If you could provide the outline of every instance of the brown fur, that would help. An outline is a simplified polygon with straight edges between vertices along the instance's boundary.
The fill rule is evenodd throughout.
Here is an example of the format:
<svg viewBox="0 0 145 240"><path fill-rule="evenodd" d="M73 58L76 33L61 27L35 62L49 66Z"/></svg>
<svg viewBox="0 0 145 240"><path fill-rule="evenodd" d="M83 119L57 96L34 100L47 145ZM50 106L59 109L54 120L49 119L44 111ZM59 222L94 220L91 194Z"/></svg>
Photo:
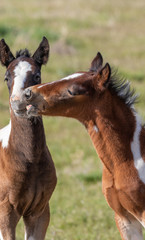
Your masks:
<svg viewBox="0 0 145 240"><path fill-rule="evenodd" d="M44 240L50 217L49 208L49 201L56 185L56 174L54 165L49 151L46 145L46 141L42 119L41 117L24 118L24 119L17 117L11 108L11 131L8 146L4 149L0 141L0 233L4 240L15 240L15 232L16 226L21 216L22 216L25 224L26 240L32 238L36 240ZM44 38L39 47L32 58L27 56L24 54L15 59L11 59L11 54L10 50L3 55L3 48L5 43L5 49L9 49L5 42L2 40L0 43L0 53L2 64L7 67L6 78L11 100L11 95L13 87L13 83L15 75L14 70L17 65L20 61L26 61L30 63L32 67L32 71L27 73L27 78L25 83L25 87L31 86L36 84L35 77L40 70L41 64L45 63L48 58L49 48L48 41ZM42 79L38 79L40 84L41 80ZM43 52L43 47L46 50ZM1 45L3 46L1 50ZM40 52L40 47L42 52Z"/></svg>
<svg viewBox="0 0 145 240"><path fill-rule="evenodd" d="M55 82L31 87L24 92L21 99L16 102L13 107L17 106L18 112L20 115L22 110L19 104L24 103L23 108L25 108L27 104L32 104L31 108L26 113L28 116L41 114L51 116L62 116L75 118L84 124L90 136L98 154L103 164L103 193L110 207L114 210L116 223L121 235L122 239L127 240L143 240L140 222L145 226L145 185L140 179L134 164L133 154L131 148L131 142L132 142L136 126L135 113L132 107L134 101L133 92L128 88L128 84L124 83L120 84L120 89L124 92L119 92L119 87L113 83L113 79L111 76L111 69L108 63L102 68L102 58L99 53L93 61L89 72L82 72L83 75L67 80L63 79ZM142 157L145 159L144 142L145 144L145 130L142 128L140 139Z"/></svg>

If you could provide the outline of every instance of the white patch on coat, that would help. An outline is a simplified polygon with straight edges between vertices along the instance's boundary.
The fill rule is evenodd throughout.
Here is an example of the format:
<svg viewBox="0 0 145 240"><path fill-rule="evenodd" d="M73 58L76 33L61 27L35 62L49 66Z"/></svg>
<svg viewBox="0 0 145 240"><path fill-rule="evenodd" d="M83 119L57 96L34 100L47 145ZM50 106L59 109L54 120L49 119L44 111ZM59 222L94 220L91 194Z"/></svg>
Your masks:
<svg viewBox="0 0 145 240"><path fill-rule="evenodd" d="M141 221L136 217L142 226L145 228L145 224L144 221Z"/></svg>
<svg viewBox="0 0 145 240"><path fill-rule="evenodd" d="M3 236L2 235L1 230L0 232L0 240L4 240Z"/></svg>
<svg viewBox="0 0 145 240"><path fill-rule="evenodd" d="M124 240L130 240L128 239L135 240L143 240L142 229L142 227L140 223L136 220L131 220L131 221L124 218L120 218L119 216L116 216L117 221L120 231L120 232L122 235Z"/></svg>
<svg viewBox="0 0 145 240"><path fill-rule="evenodd" d="M79 77L80 76L84 75L84 73L75 73L71 75L70 75L59 80L47 83L45 83L37 87L38 89L39 87L39 89L48 85L54 84L55 83L60 82L64 80L68 80Z"/></svg>
<svg viewBox="0 0 145 240"><path fill-rule="evenodd" d="M7 148L8 146L10 136L11 130L11 120L8 125L0 130L0 142L2 142L2 146L3 148Z"/></svg>
<svg viewBox="0 0 145 240"><path fill-rule="evenodd" d="M76 78L83 75L85 73L75 73L73 74L68 76L61 79L62 80L67 80Z"/></svg>
<svg viewBox="0 0 145 240"><path fill-rule="evenodd" d="M135 168L137 169L140 180L144 183L145 183L145 163L141 155L140 140L140 135L142 127L141 121L137 115L135 116L136 122L136 128L134 134L133 141L131 143L131 150L133 154Z"/></svg>
<svg viewBox="0 0 145 240"><path fill-rule="evenodd" d="M97 126L95 125L94 124L93 128L97 133L99 131Z"/></svg>
<svg viewBox="0 0 145 240"><path fill-rule="evenodd" d="M25 240L34 240L36 239L32 236L28 237L26 231L25 234Z"/></svg>
<svg viewBox="0 0 145 240"><path fill-rule="evenodd" d="M27 72L30 71L31 71L32 67L31 69L31 64L29 62L25 61L20 61L16 67L14 71L15 74L14 83L12 94L13 97L13 95L18 97L18 95L19 97L24 87L25 82L26 80Z"/></svg>

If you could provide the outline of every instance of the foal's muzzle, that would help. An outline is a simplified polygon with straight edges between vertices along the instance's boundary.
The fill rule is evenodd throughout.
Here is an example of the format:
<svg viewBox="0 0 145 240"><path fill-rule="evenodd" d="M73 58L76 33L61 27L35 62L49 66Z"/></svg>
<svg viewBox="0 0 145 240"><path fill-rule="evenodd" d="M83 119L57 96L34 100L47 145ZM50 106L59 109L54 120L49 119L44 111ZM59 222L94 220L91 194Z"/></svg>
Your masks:
<svg viewBox="0 0 145 240"><path fill-rule="evenodd" d="M24 90L22 98L23 98L24 101L26 98L26 100L30 100L32 97L32 93L31 89L28 88Z"/></svg>

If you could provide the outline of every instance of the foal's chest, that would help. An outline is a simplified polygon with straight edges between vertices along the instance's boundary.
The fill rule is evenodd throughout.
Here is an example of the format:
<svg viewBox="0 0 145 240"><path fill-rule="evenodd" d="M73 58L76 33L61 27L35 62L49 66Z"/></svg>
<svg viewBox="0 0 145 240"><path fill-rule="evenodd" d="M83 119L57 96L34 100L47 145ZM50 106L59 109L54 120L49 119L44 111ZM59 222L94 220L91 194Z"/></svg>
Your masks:
<svg viewBox="0 0 145 240"><path fill-rule="evenodd" d="M17 165L15 169L14 166L10 168L4 173L0 177L0 181L4 187L0 187L0 202L1 204L1 199L3 200L5 197L7 202L8 201L10 205L12 205L19 215L39 215L45 206L49 199L51 195L50 192L51 190L50 185L51 181L51 177L49 165L49 162L44 162L46 163L39 166L39 164L28 164L28 166L27 167L23 165Z"/></svg>
<svg viewBox="0 0 145 240"><path fill-rule="evenodd" d="M49 171L47 168L42 171L42 170L35 168L34 168L26 174L24 181L21 185L19 190L18 191L19 196L18 203L18 211L20 211L22 215L27 214L35 215L42 211L49 199L49 188L50 182L49 175Z"/></svg>

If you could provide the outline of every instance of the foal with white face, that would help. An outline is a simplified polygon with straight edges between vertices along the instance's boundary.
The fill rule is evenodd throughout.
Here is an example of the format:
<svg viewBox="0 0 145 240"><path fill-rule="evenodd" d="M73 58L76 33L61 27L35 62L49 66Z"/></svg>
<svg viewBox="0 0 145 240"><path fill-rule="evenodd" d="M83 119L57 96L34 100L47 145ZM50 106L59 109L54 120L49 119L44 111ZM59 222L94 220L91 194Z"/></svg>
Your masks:
<svg viewBox="0 0 145 240"><path fill-rule="evenodd" d="M25 240L44 240L50 217L49 208L49 200L52 194L56 184L56 177L55 168L50 154L46 144L43 123L41 117L21 118L14 113L10 102L10 109L11 119L9 125L0 130L0 240L15 240L15 228L21 216L23 217L25 228ZM49 56L49 45L47 39L44 37L38 48L32 57L31 56L27 49L17 52L15 59L8 46L3 39L0 42L0 61L7 69L5 76L5 80L9 89L10 101L19 99L24 88L41 83L41 68L42 64L46 64Z"/></svg>
<svg viewBox="0 0 145 240"><path fill-rule="evenodd" d="M93 61L89 72L81 72L67 77L55 82L39 85L26 89L22 95L22 97L13 103L13 106L20 115L25 112L29 117L40 114L51 116L64 116L78 119L86 128L90 136L98 154L103 164L103 193L110 207L114 210L116 223L123 240L143 240L142 230L142 226L145 227L145 139L145 128L141 124L140 120L135 111L133 105L135 101L135 97L133 91L131 91L128 83L124 81L119 80L116 75L112 76L109 64L102 68L103 59L99 52Z"/></svg>

